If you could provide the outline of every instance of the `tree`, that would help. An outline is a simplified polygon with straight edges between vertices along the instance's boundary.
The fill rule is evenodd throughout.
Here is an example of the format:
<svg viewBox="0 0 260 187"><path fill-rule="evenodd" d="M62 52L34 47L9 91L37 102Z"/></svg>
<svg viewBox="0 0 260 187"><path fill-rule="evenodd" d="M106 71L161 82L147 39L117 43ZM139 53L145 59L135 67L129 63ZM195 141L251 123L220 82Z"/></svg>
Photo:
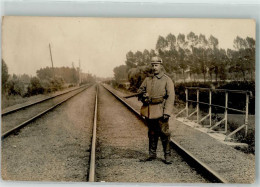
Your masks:
<svg viewBox="0 0 260 187"><path fill-rule="evenodd" d="M150 52L150 59L155 56L156 56L156 53L154 49L151 49Z"/></svg>
<svg viewBox="0 0 260 187"><path fill-rule="evenodd" d="M164 37L160 36L159 35L156 45L156 49L159 53L160 50L163 51L168 47L168 43L166 39Z"/></svg>
<svg viewBox="0 0 260 187"><path fill-rule="evenodd" d="M176 48L176 37L172 34L171 33L167 35L166 40L168 44L166 45L168 46L170 50L172 50Z"/></svg>
<svg viewBox="0 0 260 187"><path fill-rule="evenodd" d="M96 79L97 78L92 75L93 74L86 73L82 73L81 76L82 79L81 84L94 83L95 83Z"/></svg>
<svg viewBox="0 0 260 187"><path fill-rule="evenodd" d="M123 80L127 80L127 66L125 65L120 65L122 66L115 67L113 71L114 71L114 76L116 81L119 82Z"/></svg>
<svg viewBox="0 0 260 187"><path fill-rule="evenodd" d="M192 76L192 69L191 71L193 64L193 60L194 62L192 51L188 49L185 49L185 61L187 65L187 66L186 70L187 69L189 73L189 78L193 77Z"/></svg>
<svg viewBox="0 0 260 187"><path fill-rule="evenodd" d="M197 49L198 48L193 48L193 52L190 54L189 59L189 64L190 76L193 75L197 74L197 75L201 73L200 68L197 57L196 53ZM195 76L193 76L194 80L195 82Z"/></svg>
<svg viewBox="0 0 260 187"><path fill-rule="evenodd" d="M203 74L204 82L206 81L206 77L207 69L208 68L207 65L207 61L205 51L202 47L198 48L195 47L193 51L194 55L195 63L196 61L198 63L198 67L196 68L197 72L197 74L201 73Z"/></svg>
<svg viewBox="0 0 260 187"><path fill-rule="evenodd" d="M135 61L134 53L131 51L129 51L126 55L126 59L125 63L127 66L128 70L132 68L137 67L137 65Z"/></svg>
<svg viewBox="0 0 260 187"><path fill-rule="evenodd" d="M219 69L218 67L219 72L218 70L219 78L222 80L226 80L227 78L227 72L228 58L225 50L224 49L220 49L219 52L219 63L218 65ZM217 80L217 73L216 75L216 82Z"/></svg>
<svg viewBox="0 0 260 187"><path fill-rule="evenodd" d="M69 83L78 83L79 77L79 70L74 67L74 65L72 65L72 68L66 67L55 67L54 70L55 76L60 77L62 78L64 82ZM47 80L53 79L53 73L52 68L46 67L47 68L42 68L36 72L37 76L40 80Z"/></svg>
<svg viewBox="0 0 260 187"><path fill-rule="evenodd" d="M172 49L168 51L165 51L167 52L161 54L160 57L162 58L164 67L166 71L168 74L177 73L179 71L178 56L178 51L176 49Z"/></svg>
<svg viewBox="0 0 260 187"><path fill-rule="evenodd" d="M12 78L8 81L6 86L8 94L9 95L17 95L24 96L25 92L25 87L23 82L19 79L17 75L13 74Z"/></svg>
<svg viewBox="0 0 260 187"><path fill-rule="evenodd" d="M217 58L215 52L215 50L218 48L211 49L213 48L208 48L207 50L206 48L206 52L208 63L208 72L210 76L210 81L212 82L214 70Z"/></svg>
<svg viewBox="0 0 260 187"><path fill-rule="evenodd" d="M179 66L182 70L182 72L184 83L185 81L185 71L188 67L186 60L186 56L185 51L181 48L179 48L179 49L178 53L179 51L178 60Z"/></svg>
<svg viewBox="0 0 260 187"><path fill-rule="evenodd" d="M2 93L4 93L6 88L6 84L8 80L9 76L8 72L8 68L4 60L2 58Z"/></svg>
<svg viewBox="0 0 260 187"><path fill-rule="evenodd" d="M135 62L137 65L137 66L141 66L145 65L144 61L143 60L143 55L141 51L138 51L134 54Z"/></svg>
<svg viewBox="0 0 260 187"><path fill-rule="evenodd" d="M41 83L39 78L35 77L32 77L30 81L30 83L27 90L27 94L28 96L40 94L44 93L44 89Z"/></svg>
<svg viewBox="0 0 260 187"><path fill-rule="evenodd" d="M233 46L236 50L243 49L247 48L247 44L246 40L238 36L234 39L233 44Z"/></svg>
<svg viewBox="0 0 260 187"><path fill-rule="evenodd" d="M205 35L200 34L198 40L198 47L205 49L208 47L208 42L205 36Z"/></svg>
<svg viewBox="0 0 260 187"><path fill-rule="evenodd" d="M79 79L79 75L75 67L74 66L74 62L72 62L72 74L71 72L72 76L72 83L78 83ZM61 80L58 79L54 79L54 83L56 84L56 82L58 86L59 83L57 83ZM62 77L60 78L64 81L62 78Z"/></svg>
<svg viewBox="0 0 260 187"><path fill-rule="evenodd" d="M253 80L255 69L255 40L253 38L247 37L246 40L248 49L247 47L246 52L246 54L245 58L248 63L249 63L250 69L251 80Z"/></svg>
<svg viewBox="0 0 260 187"><path fill-rule="evenodd" d="M187 35L187 38L189 45L191 49L197 45L198 43L198 36L194 34L196 33L191 32Z"/></svg>
<svg viewBox="0 0 260 187"><path fill-rule="evenodd" d="M62 77L55 76L55 78L52 78L50 81L51 85L51 89L53 89L50 91L55 91L62 90L63 89L64 81Z"/></svg>
<svg viewBox="0 0 260 187"><path fill-rule="evenodd" d="M213 49L218 47L218 43L219 43L217 38L216 38L213 36L211 34L208 42L209 46Z"/></svg>
<svg viewBox="0 0 260 187"><path fill-rule="evenodd" d="M53 77L53 72L51 68L47 67L45 68L41 68L41 69L36 71L37 77L42 80L44 79L48 79Z"/></svg>
<svg viewBox="0 0 260 187"><path fill-rule="evenodd" d="M255 42L253 38L246 37L248 38L244 39L238 36L234 39L233 46L236 49L234 50L228 49L228 55L230 62L230 66L229 71L242 74L243 80L246 80L246 76L248 72L251 76L251 80L253 80L253 75L255 71ZM241 75L237 75L238 78Z"/></svg>
<svg viewBox="0 0 260 187"><path fill-rule="evenodd" d="M139 88L144 79L148 76L150 76L151 72L151 68L148 66L138 66L137 68L133 68L128 71L128 79L130 83L130 90L135 91Z"/></svg>
<svg viewBox="0 0 260 187"><path fill-rule="evenodd" d="M27 84L30 83L31 78L30 77L30 76L26 74L22 74L20 77L20 79L23 83Z"/></svg>
<svg viewBox="0 0 260 187"><path fill-rule="evenodd" d="M234 59L235 57L235 50L229 49L227 49L227 56L229 60L228 67L228 71L230 75L230 78L233 79L238 80L236 68L236 60Z"/></svg>
<svg viewBox="0 0 260 187"><path fill-rule="evenodd" d="M187 42L185 40L185 35L180 33L177 37L177 44L178 48L183 48L183 49L187 47Z"/></svg>
<svg viewBox="0 0 260 187"><path fill-rule="evenodd" d="M150 59L151 59L149 51L146 49L143 51L143 61L144 65L149 65L150 63Z"/></svg>
<svg viewBox="0 0 260 187"><path fill-rule="evenodd" d="M246 80L246 72L248 68L248 64L244 63L244 58L245 50L243 49L238 50L240 51L235 50L231 50L229 51L229 55L231 58L230 62L231 61L230 65L231 63L229 70L230 72L234 72L239 75L237 76L240 77L241 77L242 74L243 80ZM237 73L241 73L241 75L240 75Z"/></svg>
<svg viewBox="0 0 260 187"><path fill-rule="evenodd" d="M255 40L252 38L248 37L246 38L247 46L247 47L252 49L255 48Z"/></svg>

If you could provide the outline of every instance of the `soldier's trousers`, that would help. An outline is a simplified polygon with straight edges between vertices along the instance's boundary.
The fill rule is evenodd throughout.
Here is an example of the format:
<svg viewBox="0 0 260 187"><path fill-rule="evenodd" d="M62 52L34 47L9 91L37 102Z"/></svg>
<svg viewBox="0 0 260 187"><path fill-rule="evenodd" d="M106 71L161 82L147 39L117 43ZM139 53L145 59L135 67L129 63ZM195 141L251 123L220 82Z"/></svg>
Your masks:
<svg viewBox="0 0 260 187"><path fill-rule="evenodd" d="M158 138L160 137L163 146L164 154L165 157L170 156L170 136L168 119L166 120L162 118L157 118L159 119L146 119L146 122L148 126L149 147L149 156L155 157L156 155L157 146L158 142Z"/></svg>

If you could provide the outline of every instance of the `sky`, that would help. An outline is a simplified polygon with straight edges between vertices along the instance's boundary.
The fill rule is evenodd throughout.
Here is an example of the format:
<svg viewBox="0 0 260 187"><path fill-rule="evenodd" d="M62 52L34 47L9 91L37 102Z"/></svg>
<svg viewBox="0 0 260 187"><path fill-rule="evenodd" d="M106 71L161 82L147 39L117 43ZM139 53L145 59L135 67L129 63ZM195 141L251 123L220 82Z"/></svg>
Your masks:
<svg viewBox="0 0 260 187"><path fill-rule="evenodd" d="M126 54L130 51L134 52L139 51L154 49L159 35L166 37L170 32L176 36L180 33L187 35L191 31L198 35L203 33L208 39L211 34L218 39L220 48L229 48L233 49L233 41L237 35L243 38L250 37L255 38L255 21L251 19L208 19L154 18L109 18L65 17L21 17L9 16L3 18L2 25L2 56L8 67L9 74L27 74L35 76L38 69L43 68L47 66L51 67L51 61L49 47L49 43L51 46L53 62L55 67L72 67L73 62L75 67L81 66L82 72L90 73L99 77L114 77L113 69L117 66L125 64Z"/></svg>

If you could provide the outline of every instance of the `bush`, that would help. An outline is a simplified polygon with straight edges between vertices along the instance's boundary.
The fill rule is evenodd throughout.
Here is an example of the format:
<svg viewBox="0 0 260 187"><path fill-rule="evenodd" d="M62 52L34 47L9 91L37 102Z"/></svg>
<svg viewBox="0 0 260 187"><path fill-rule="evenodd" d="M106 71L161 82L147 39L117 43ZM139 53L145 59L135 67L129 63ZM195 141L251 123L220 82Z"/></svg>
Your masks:
<svg viewBox="0 0 260 187"><path fill-rule="evenodd" d="M209 82L204 83L198 82L189 82L185 83L176 83L175 86L176 100L176 104L178 104L178 102L185 102L186 100L185 88L188 87L196 87L211 88L212 86L213 85ZM189 90L189 99L196 100L196 90ZM209 98L206 95L208 94L204 91L200 91L200 99L205 98ZM195 103L194 104L195 106Z"/></svg>
<svg viewBox="0 0 260 187"><path fill-rule="evenodd" d="M47 93L53 92L55 91L62 90L64 86L64 81L63 79L59 77L55 77L54 79L52 78L46 79L42 81L42 85L44 89L44 92Z"/></svg>
<svg viewBox="0 0 260 187"><path fill-rule="evenodd" d="M239 90L244 90L251 91L252 93L249 100L249 114L255 114L255 82L253 81L234 81L218 87L220 89ZM245 105L246 99L245 94L230 93L229 96L229 105L230 107L234 106L235 108L234 104L237 106L235 107L241 110L245 110Z"/></svg>
<svg viewBox="0 0 260 187"><path fill-rule="evenodd" d="M37 77L33 77L30 81L30 83L28 87L27 94L27 96L37 95L38 94L42 94L44 93L44 89L40 81Z"/></svg>
<svg viewBox="0 0 260 187"><path fill-rule="evenodd" d="M219 86L208 82L205 83L197 82L177 83L175 86L176 98L176 102L179 101L185 102L186 100L185 87L196 87L209 88L214 87L217 89L239 90L247 90L252 92L252 96L250 98L249 110L249 114L255 114L255 82L242 82L234 81L229 83L223 82L218 82ZM245 98L246 98L243 94L237 93L229 93L228 100L228 105L229 107L241 110L245 110ZM223 92L213 92L212 95L212 104L221 105L221 106L225 106L225 93ZM200 101L204 102L209 103L209 95L208 91L200 91ZM196 94L196 90L189 90L189 100L196 100L197 95ZM216 107L212 107L212 112L217 113L223 113L224 109ZM205 105L200 105L200 109L203 111L207 111L209 106ZM195 107L196 106L196 102L191 104ZM228 112L230 113L234 113L236 112L230 111Z"/></svg>
<svg viewBox="0 0 260 187"><path fill-rule="evenodd" d="M60 77L54 77L56 78L50 80L52 81L50 82L52 87L52 91L55 91L62 90L64 85L64 80Z"/></svg>
<svg viewBox="0 0 260 187"><path fill-rule="evenodd" d="M136 92L141 85L144 80L146 77L151 75L151 71L152 71L150 66L140 66L136 68L131 68L128 72L128 81L130 82L130 86L129 90L135 92Z"/></svg>
<svg viewBox="0 0 260 187"><path fill-rule="evenodd" d="M23 82L22 82L18 79L13 79L9 81L8 80L6 88L8 95L15 95L24 96L25 92L25 86Z"/></svg>

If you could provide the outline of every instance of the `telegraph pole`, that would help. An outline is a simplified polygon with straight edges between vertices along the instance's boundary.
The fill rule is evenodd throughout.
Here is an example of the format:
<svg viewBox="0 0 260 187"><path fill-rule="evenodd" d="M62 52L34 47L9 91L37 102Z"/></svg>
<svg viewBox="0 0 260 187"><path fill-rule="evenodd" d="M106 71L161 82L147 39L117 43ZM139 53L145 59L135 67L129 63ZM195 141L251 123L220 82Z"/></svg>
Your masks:
<svg viewBox="0 0 260 187"><path fill-rule="evenodd" d="M54 69L53 65L53 61L52 57L51 46L49 42L49 47L51 60L52 65L53 77L54 79L55 77Z"/></svg>

